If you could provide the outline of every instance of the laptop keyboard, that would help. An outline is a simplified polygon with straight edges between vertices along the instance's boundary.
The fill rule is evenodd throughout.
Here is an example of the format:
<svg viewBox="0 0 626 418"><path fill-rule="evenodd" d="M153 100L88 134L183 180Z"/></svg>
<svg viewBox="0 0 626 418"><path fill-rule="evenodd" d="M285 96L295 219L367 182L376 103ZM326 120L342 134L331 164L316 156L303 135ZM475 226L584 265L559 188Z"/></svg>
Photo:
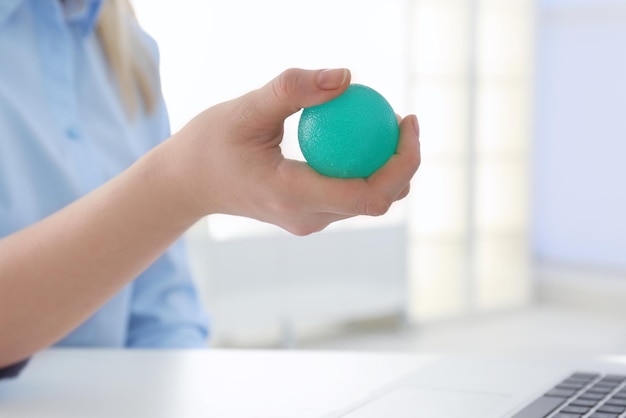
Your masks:
<svg viewBox="0 0 626 418"><path fill-rule="evenodd" d="M610 374L604 375L593 373L574 373L512 417L513 418L626 418L626 375L618 375Z"/></svg>

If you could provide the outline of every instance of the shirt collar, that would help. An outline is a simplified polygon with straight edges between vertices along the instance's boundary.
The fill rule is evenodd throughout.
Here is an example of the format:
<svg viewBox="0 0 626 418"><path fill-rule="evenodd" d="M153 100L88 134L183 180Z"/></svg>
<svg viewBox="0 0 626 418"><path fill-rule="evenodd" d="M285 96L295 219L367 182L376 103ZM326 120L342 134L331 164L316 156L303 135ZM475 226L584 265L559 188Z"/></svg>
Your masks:
<svg viewBox="0 0 626 418"><path fill-rule="evenodd" d="M0 2L0 25L2 25L10 16L24 0L4 0Z"/></svg>
<svg viewBox="0 0 626 418"><path fill-rule="evenodd" d="M84 35L89 34L95 26L97 19L103 0L66 0L63 6L66 19L69 22L79 25ZM5 22L24 0L0 0L0 26ZM49 1L60 1L58 0L46 0Z"/></svg>
<svg viewBox="0 0 626 418"><path fill-rule="evenodd" d="M64 5L64 11L66 19L69 23L78 25L81 29L84 35L89 34L94 29L103 0L65 0Z"/></svg>

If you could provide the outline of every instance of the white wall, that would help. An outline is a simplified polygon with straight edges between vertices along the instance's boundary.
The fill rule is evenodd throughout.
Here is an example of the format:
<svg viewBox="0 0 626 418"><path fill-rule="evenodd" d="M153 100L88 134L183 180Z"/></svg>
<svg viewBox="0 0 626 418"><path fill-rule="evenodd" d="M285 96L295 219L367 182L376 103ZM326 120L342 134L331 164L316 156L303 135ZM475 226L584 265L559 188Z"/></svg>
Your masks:
<svg viewBox="0 0 626 418"><path fill-rule="evenodd" d="M532 233L534 256L540 262L563 263L581 266L626 270L626 2L618 0L539 0L539 16L538 20L533 192L534 192Z"/></svg>
<svg viewBox="0 0 626 418"><path fill-rule="evenodd" d="M403 226L336 230L304 237L296 237L285 234L243 237L219 241L189 235L190 258L204 302L212 317L212 339L214 344L239 344L252 338L271 336L272 332L278 331L283 344L290 345L303 329L338 324L355 320L394 316L399 319L405 317L405 293L407 272L406 231Z"/></svg>

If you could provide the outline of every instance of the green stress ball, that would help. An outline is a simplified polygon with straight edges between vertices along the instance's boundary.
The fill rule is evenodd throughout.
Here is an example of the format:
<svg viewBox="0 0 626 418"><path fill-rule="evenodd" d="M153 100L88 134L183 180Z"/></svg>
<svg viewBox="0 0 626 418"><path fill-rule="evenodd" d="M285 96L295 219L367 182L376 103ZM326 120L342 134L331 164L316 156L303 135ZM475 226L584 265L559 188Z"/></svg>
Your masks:
<svg viewBox="0 0 626 418"><path fill-rule="evenodd" d="M311 167L321 174L332 177L351 178L361 178L368 177L383 165L395 152L398 144L399 128L395 113L389 103L376 91L363 85L353 84L341 95L330 101L314 107L304 109L300 118L298 129L299 144L305 159Z"/></svg>

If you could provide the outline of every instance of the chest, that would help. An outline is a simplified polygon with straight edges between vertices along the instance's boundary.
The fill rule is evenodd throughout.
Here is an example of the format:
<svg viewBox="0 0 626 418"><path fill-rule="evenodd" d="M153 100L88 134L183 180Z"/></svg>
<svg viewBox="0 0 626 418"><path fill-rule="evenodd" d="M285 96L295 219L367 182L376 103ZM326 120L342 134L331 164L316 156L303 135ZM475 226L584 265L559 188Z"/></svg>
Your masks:
<svg viewBox="0 0 626 418"><path fill-rule="evenodd" d="M64 22L22 11L0 28L0 217L8 231L27 225L66 205L102 184L129 166L151 146L141 121L131 121L125 115L116 85L110 73L95 32L86 36Z"/></svg>

